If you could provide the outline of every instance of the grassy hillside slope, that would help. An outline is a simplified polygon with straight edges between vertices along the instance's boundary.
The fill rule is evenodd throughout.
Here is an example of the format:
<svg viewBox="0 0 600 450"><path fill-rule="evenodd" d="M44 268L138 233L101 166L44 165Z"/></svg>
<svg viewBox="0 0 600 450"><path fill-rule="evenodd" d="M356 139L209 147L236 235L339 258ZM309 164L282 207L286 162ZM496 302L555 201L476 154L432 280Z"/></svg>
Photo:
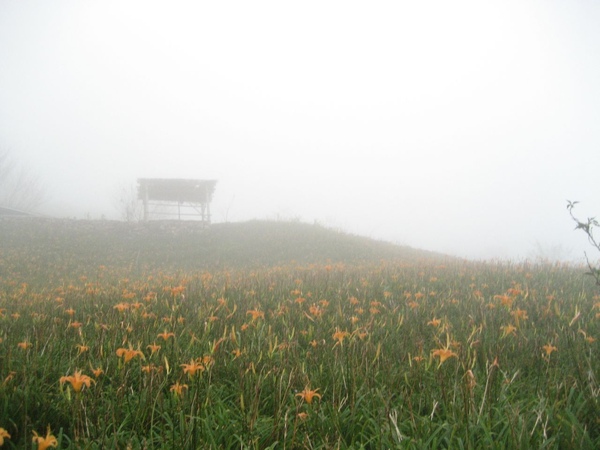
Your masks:
<svg viewBox="0 0 600 450"><path fill-rule="evenodd" d="M315 225L293 222L252 221L240 223L215 224L208 228L202 228L199 223L166 221L133 224L113 221L89 221L46 219L2 219L0 223L0 255L11 256L11 261L20 260L25 264L44 258L49 265L62 267L69 272L85 266L90 267L115 263L130 269L195 269L215 267L252 267L269 265L375 261L383 259L398 259L409 260L437 258L441 255L343 233Z"/></svg>

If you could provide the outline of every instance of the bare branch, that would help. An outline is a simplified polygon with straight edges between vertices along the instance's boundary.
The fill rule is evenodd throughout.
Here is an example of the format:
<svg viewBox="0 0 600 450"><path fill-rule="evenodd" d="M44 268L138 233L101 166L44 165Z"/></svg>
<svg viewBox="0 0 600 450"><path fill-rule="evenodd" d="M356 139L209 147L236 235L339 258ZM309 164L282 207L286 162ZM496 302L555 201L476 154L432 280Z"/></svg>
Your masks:
<svg viewBox="0 0 600 450"><path fill-rule="evenodd" d="M598 220L593 217L589 217L586 221L582 221L575 216L573 212L574 206L578 203L577 201L573 202L567 200L567 208L572 219L576 224L575 230L582 230L586 235L590 243L596 250L600 252L600 244L596 239L594 235L594 229L600 227ZM585 274L591 275L594 278L597 285L600 286L600 268L592 264L586 252L584 253L589 271Z"/></svg>
<svg viewBox="0 0 600 450"><path fill-rule="evenodd" d="M40 178L24 167L19 166L7 150L0 152L0 205L25 211L33 211L45 202L47 199L46 193L42 185Z"/></svg>

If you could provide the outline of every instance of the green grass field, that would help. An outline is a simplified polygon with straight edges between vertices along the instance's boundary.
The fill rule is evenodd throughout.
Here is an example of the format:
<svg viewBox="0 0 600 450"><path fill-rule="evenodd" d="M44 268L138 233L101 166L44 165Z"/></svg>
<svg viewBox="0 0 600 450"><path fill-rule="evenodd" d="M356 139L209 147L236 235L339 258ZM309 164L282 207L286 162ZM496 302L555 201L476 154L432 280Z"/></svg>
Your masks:
<svg viewBox="0 0 600 450"><path fill-rule="evenodd" d="M599 359L600 331L600 292L583 268L549 265L469 262L339 233L317 226L294 223L255 222L217 225L205 230L192 223L131 223L40 220L0 220L0 440L5 448L134 448L154 449L237 448L373 448L517 448L600 449Z"/></svg>

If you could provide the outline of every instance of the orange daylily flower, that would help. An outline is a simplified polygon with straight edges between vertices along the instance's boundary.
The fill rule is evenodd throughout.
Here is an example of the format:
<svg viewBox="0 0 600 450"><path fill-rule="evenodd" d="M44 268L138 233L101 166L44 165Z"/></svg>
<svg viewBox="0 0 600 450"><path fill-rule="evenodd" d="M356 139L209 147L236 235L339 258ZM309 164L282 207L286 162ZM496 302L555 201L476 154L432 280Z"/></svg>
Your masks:
<svg viewBox="0 0 600 450"><path fill-rule="evenodd" d="M166 341L169 337L173 337L174 338L175 336L173 332L167 332L166 330L162 333L158 334L158 338L159 337Z"/></svg>
<svg viewBox="0 0 600 450"><path fill-rule="evenodd" d="M172 295L174 296L179 295L183 295L183 293L185 290L186 289L185 286L180 285L178 286L172 287L170 290Z"/></svg>
<svg viewBox="0 0 600 450"><path fill-rule="evenodd" d="M435 327L438 327L441 323L441 319L433 318L435 319L433 319L427 323L427 325L431 325Z"/></svg>
<svg viewBox="0 0 600 450"><path fill-rule="evenodd" d="M181 397L183 394L184 389L188 389L188 385L184 384L179 384L181 383L177 382L170 387L170 391L173 392L176 396Z"/></svg>
<svg viewBox="0 0 600 450"><path fill-rule="evenodd" d="M323 311L318 305L314 304L309 307L309 311L314 317L318 317L322 316L323 312Z"/></svg>
<svg viewBox="0 0 600 450"><path fill-rule="evenodd" d="M92 368L92 373L93 373L95 378L97 378L104 373L103 369L101 368Z"/></svg>
<svg viewBox="0 0 600 450"><path fill-rule="evenodd" d="M301 392L296 394L296 397L298 397L310 404L312 403L314 398L318 398L321 399L321 395L316 392L320 389L311 390L308 386Z"/></svg>
<svg viewBox="0 0 600 450"><path fill-rule="evenodd" d="M503 332L503 336L501 337L505 337L509 335L509 334L516 335L516 327L512 325L508 325L500 327Z"/></svg>
<svg viewBox="0 0 600 450"><path fill-rule="evenodd" d="M467 380L467 386L469 390L472 390L477 384L475 377L472 371L473 370L468 370L465 375L465 377Z"/></svg>
<svg viewBox="0 0 600 450"><path fill-rule="evenodd" d="M122 298L129 300L135 298L136 295L135 292L129 292L125 289L122 294Z"/></svg>
<svg viewBox="0 0 600 450"><path fill-rule="evenodd" d="M3 381L3 383L1 384L5 385L9 382L15 377L16 373L15 371L11 371Z"/></svg>
<svg viewBox="0 0 600 450"><path fill-rule="evenodd" d="M110 326L106 324L100 323L96 323L95 326L96 329L99 330L108 331L110 328Z"/></svg>
<svg viewBox="0 0 600 450"><path fill-rule="evenodd" d="M141 367L141 370L149 374L152 372L161 373L163 372L164 368L163 366L157 366L153 364L149 364Z"/></svg>
<svg viewBox="0 0 600 450"><path fill-rule="evenodd" d="M448 359L452 357L459 357L456 353L451 350L446 348L447 349L439 349L435 350L432 352L433 356L436 356L440 358L440 365L446 361Z"/></svg>
<svg viewBox="0 0 600 450"><path fill-rule="evenodd" d="M121 303L117 304L112 308L117 310L120 312L124 312L124 311L129 309L130 305L127 303Z"/></svg>
<svg viewBox="0 0 600 450"><path fill-rule="evenodd" d="M527 312L526 310L523 310L519 308L515 309L517 310L511 311L510 315L511 314L514 317L517 322L517 326L519 321L520 320L526 320L528 319Z"/></svg>
<svg viewBox="0 0 600 450"><path fill-rule="evenodd" d="M494 295L494 299L496 299L500 300L501 304L509 308L511 307L514 300L514 298L507 295Z"/></svg>
<svg viewBox="0 0 600 450"><path fill-rule="evenodd" d="M33 431L34 436L31 441L37 444L37 450L45 450L51 447L57 447L58 441L55 436L51 434L50 426L48 426L46 436L44 437L38 435L37 432Z"/></svg>
<svg viewBox="0 0 600 450"><path fill-rule="evenodd" d="M337 341L335 345L343 345L343 342L344 338L350 335L350 333L346 331L340 331L338 328L335 333L332 335L333 339Z"/></svg>
<svg viewBox="0 0 600 450"><path fill-rule="evenodd" d="M128 362L135 357L138 356L144 359L144 357L143 353L139 350L133 350L130 346L129 349L121 348L117 349L116 354L119 357L124 357L124 362L126 363Z"/></svg>
<svg viewBox="0 0 600 450"><path fill-rule="evenodd" d="M586 332L583 330L579 330L579 333L583 335L584 339L590 344L595 342L596 340L594 337L590 336L588 336Z"/></svg>
<svg viewBox="0 0 600 450"><path fill-rule="evenodd" d="M259 318L263 318L264 320L264 312L263 312L259 310L255 309L253 310L249 310L247 311L247 315L251 315L253 321Z"/></svg>
<svg viewBox="0 0 600 450"><path fill-rule="evenodd" d="M11 435L5 429L0 427L0 445L1 447L4 443L4 439L7 438L11 438Z"/></svg>
<svg viewBox="0 0 600 450"><path fill-rule="evenodd" d="M157 352L161 349L161 346L160 346L155 343L148 345L147 348L150 349L151 353L151 355Z"/></svg>
<svg viewBox="0 0 600 450"><path fill-rule="evenodd" d="M519 285L516 285L516 287L509 288L507 291L508 294L514 297L518 296L518 295L522 294L523 291L521 290Z"/></svg>
<svg viewBox="0 0 600 450"><path fill-rule="evenodd" d="M546 356L550 356L552 352L559 350L554 346L550 344L545 344L547 345L542 346L546 355Z"/></svg>
<svg viewBox="0 0 600 450"><path fill-rule="evenodd" d="M73 376L64 376L60 378L60 384L67 382L71 383L73 390L77 393L81 392L84 385L90 387L91 383L96 382L88 376L82 374L80 370L76 370Z"/></svg>
<svg viewBox="0 0 600 450"><path fill-rule="evenodd" d="M85 352L89 350L89 346L80 344L77 344L76 346L78 350L78 354L80 355Z"/></svg>
<svg viewBox="0 0 600 450"><path fill-rule="evenodd" d="M25 341L21 342L20 342L16 345L20 348L24 350L26 350L32 346L32 343Z"/></svg>
<svg viewBox="0 0 600 450"><path fill-rule="evenodd" d="M203 364L197 361L192 360L191 359L190 364L183 364L179 365L184 368L183 369L184 373L187 373L190 378L191 379L196 373L197 372L202 372L206 369L205 368Z"/></svg>

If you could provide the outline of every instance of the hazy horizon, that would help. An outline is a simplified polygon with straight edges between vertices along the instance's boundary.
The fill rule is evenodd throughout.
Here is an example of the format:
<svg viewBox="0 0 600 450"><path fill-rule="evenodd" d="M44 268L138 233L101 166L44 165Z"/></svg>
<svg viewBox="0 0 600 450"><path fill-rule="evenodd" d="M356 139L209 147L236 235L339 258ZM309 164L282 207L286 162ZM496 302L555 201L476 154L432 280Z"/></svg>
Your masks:
<svg viewBox="0 0 600 450"><path fill-rule="evenodd" d="M579 261L589 246L582 232L576 232L565 207L567 199L581 201L574 212L581 218L600 214L597 180L600 156L600 3L590 1L416 2L210 2L106 1L101 2L6 0L0 3L0 151L7 149L18 163L40 176L49 193L41 212L61 217L119 218L114 204L121 188L134 186L142 177L218 179L211 207L213 222L233 222L254 219L295 219L373 238L468 258L518 259L542 254Z"/></svg>

